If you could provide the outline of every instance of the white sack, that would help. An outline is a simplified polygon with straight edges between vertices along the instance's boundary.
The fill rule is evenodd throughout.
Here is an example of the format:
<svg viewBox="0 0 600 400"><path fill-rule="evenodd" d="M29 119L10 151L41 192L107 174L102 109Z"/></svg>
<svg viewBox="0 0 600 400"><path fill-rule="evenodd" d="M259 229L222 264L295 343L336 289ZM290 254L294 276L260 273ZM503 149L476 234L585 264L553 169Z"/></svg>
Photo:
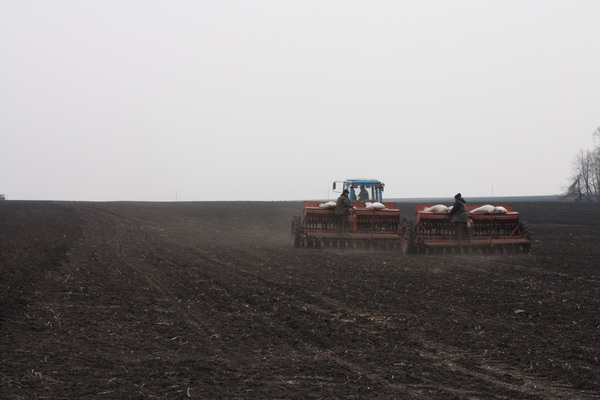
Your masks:
<svg viewBox="0 0 600 400"><path fill-rule="evenodd" d="M318 207L324 209L335 208L336 204L337 203L333 201L329 201L331 202L321 203L318 206Z"/></svg>
<svg viewBox="0 0 600 400"><path fill-rule="evenodd" d="M366 208L369 209L379 210L387 208L382 203L378 202L366 202L365 205Z"/></svg>
<svg viewBox="0 0 600 400"><path fill-rule="evenodd" d="M472 214L481 214L492 213L495 208L493 205L484 205L469 212Z"/></svg>
<svg viewBox="0 0 600 400"><path fill-rule="evenodd" d="M505 214L509 211L507 209L501 206L495 206L491 213L496 214Z"/></svg>
<svg viewBox="0 0 600 400"><path fill-rule="evenodd" d="M444 205L440 204L438 205L437 205L430 207L424 209L423 212L440 213L448 213L450 208Z"/></svg>

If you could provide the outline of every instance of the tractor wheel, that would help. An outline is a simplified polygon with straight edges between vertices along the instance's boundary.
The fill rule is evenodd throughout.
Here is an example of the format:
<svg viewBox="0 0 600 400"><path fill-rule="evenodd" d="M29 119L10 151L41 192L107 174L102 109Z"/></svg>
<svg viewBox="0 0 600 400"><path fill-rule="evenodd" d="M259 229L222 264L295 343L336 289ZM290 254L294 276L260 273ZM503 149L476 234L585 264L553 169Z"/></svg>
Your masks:
<svg viewBox="0 0 600 400"><path fill-rule="evenodd" d="M403 254L414 254L416 250L415 243L415 237L414 224L411 220L405 219L402 224L401 235L401 249Z"/></svg>

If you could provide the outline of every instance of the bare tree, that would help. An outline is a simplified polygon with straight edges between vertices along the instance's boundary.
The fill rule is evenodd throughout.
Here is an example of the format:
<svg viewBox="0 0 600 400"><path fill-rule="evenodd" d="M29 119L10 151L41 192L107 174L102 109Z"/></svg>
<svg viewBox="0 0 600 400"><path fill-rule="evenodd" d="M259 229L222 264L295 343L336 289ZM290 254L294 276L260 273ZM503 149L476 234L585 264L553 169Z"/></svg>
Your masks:
<svg viewBox="0 0 600 400"><path fill-rule="evenodd" d="M600 144L594 150L590 152L589 157L591 180L590 184L592 191L595 195L594 201L600 202Z"/></svg>
<svg viewBox="0 0 600 400"><path fill-rule="evenodd" d="M577 155L573 163L573 175L571 179L571 184L565 193L565 197L581 201L587 201L600 202L600 127L593 132L593 137L596 143L594 150L581 150Z"/></svg>

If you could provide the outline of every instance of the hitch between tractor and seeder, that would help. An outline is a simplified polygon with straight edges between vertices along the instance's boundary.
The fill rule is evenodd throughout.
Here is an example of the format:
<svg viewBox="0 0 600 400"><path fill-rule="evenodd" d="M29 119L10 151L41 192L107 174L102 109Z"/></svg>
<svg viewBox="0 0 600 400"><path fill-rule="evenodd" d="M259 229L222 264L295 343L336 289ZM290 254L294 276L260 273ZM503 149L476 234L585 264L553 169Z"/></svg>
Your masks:
<svg viewBox="0 0 600 400"><path fill-rule="evenodd" d="M451 216L446 212L428 212L431 206L420 204L415 206L416 210L414 221L407 220L402 223L402 251L409 254L422 253L474 253L478 252L485 253L497 252L506 253L528 253L531 246L531 230L525 222L521 221L519 213L515 211L512 206L499 206L507 212L499 214L486 213L478 214L471 213L480 206L466 206L469 213L467 226L465 227L451 222Z"/></svg>

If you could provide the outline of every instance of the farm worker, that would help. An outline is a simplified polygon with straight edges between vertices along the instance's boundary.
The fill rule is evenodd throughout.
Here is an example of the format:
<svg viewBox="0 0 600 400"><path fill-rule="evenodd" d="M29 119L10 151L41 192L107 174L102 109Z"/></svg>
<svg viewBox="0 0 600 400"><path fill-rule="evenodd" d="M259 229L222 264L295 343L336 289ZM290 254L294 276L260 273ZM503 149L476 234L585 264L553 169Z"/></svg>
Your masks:
<svg viewBox="0 0 600 400"><path fill-rule="evenodd" d="M361 185L360 188L359 196L358 197L358 201L365 201L369 200L369 195L367 190L366 190L364 185Z"/></svg>
<svg viewBox="0 0 600 400"><path fill-rule="evenodd" d="M450 212L451 216L451 221L454 226L454 230L459 240L460 240L463 232L467 232L468 214L465 205L466 201L462 197L461 193L459 193L454 196L455 202Z"/></svg>
<svg viewBox="0 0 600 400"><path fill-rule="evenodd" d="M346 189L344 189L342 194L338 197L335 208L334 212L338 229L341 230L345 228L345 223L346 217L350 212L353 208L352 204L348 198L349 191Z"/></svg>

